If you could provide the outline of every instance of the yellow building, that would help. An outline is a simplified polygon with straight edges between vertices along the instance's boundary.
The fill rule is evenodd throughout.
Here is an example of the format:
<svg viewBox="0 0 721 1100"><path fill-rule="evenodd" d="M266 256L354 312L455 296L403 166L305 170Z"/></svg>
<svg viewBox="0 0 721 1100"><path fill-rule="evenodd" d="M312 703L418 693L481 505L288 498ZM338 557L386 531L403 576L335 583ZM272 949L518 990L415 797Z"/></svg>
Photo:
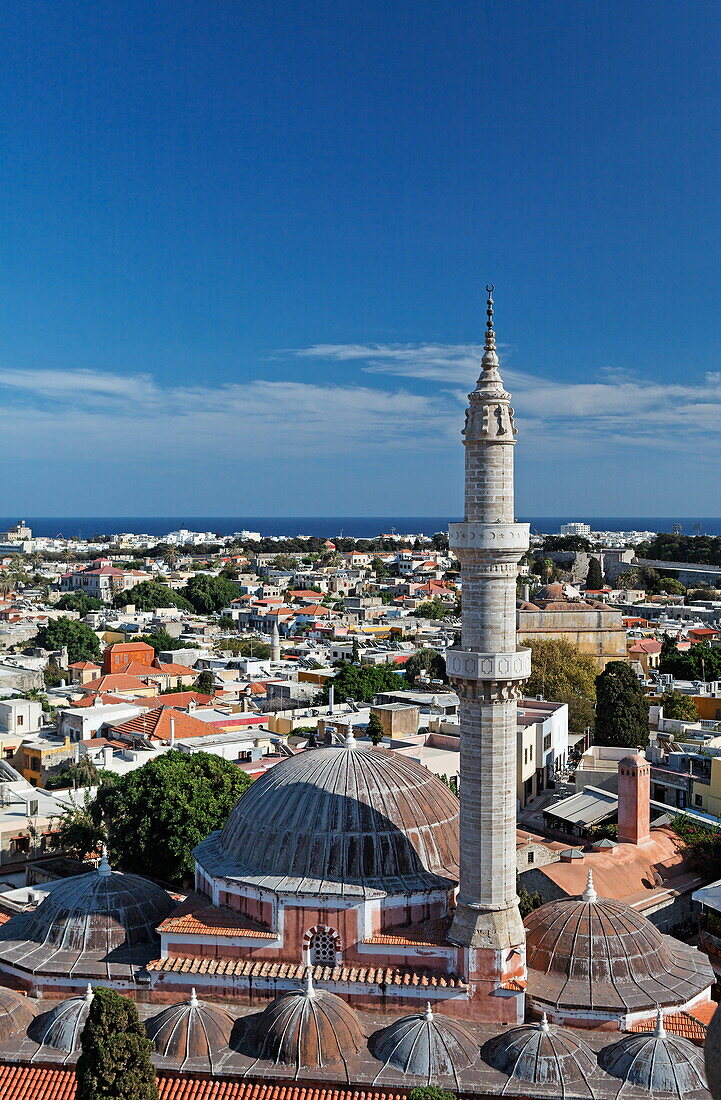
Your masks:
<svg viewBox="0 0 721 1100"><path fill-rule="evenodd" d="M537 592L532 601L519 604L517 612L517 635L519 648L531 640L553 640L564 639L574 646L583 654L593 658L600 673L610 661L627 661L626 630L622 621L621 612L600 601L566 598L563 584L549 584Z"/></svg>

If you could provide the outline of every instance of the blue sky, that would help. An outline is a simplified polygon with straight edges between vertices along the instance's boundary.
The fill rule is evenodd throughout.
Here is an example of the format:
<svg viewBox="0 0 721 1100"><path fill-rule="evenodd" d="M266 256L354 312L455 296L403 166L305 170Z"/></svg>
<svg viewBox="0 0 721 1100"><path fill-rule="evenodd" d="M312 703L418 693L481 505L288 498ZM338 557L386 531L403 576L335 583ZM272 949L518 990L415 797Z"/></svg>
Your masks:
<svg viewBox="0 0 721 1100"><path fill-rule="evenodd" d="M485 281L496 282L498 340L518 413L517 508L522 514L717 514L721 411L720 114L721 7L704 1L378 0L128 2L124 0L25 0L0 6L0 89L3 165L0 175L0 387L4 514L446 514L461 510L463 401L476 376Z"/></svg>

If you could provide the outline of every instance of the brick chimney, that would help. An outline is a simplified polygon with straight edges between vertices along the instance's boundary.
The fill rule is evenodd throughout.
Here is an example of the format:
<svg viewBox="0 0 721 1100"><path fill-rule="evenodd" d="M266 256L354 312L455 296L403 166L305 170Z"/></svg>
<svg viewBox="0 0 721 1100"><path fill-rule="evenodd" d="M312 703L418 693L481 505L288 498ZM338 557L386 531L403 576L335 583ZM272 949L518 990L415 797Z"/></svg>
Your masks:
<svg viewBox="0 0 721 1100"><path fill-rule="evenodd" d="M650 763L639 752L620 759L618 766L618 841L640 845L650 838Z"/></svg>

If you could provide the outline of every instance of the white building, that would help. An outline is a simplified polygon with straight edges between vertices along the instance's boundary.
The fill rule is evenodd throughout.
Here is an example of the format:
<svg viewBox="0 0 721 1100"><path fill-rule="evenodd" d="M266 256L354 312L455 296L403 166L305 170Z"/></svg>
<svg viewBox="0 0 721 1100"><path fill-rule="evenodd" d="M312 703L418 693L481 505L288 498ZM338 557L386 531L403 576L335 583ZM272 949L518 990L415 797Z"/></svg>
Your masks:
<svg viewBox="0 0 721 1100"><path fill-rule="evenodd" d="M561 536L579 536L588 538L591 533L590 525L580 522L572 522L561 525L560 530Z"/></svg>

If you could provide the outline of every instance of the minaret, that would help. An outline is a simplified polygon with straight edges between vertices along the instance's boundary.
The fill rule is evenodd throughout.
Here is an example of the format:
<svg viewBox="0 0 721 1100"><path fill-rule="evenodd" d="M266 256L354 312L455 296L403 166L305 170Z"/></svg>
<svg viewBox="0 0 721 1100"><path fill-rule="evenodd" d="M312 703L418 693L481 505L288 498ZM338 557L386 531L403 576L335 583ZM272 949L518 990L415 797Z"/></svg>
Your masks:
<svg viewBox="0 0 721 1100"><path fill-rule="evenodd" d="M510 399L499 373L493 322L493 285L487 288L487 322L481 374L475 390L470 394L465 427L465 519L449 527L450 545L460 559L463 603L461 647L446 653L447 670L460 698L460 880L456 911L449 938L464 949L462 960L480 1018L516 1023L523 1020L523 994L510 995L504 984L511 978L525 978L525 937L516 894L516 766L517 704L523 682L530 674L530 650L516 650L516 581L519 561L529 546L529 525L514 523L514 458L515 430Z"/></svg>
<svg viewBox="0 0 721 1100"><path fill-rule="evenodd" d="M271 651L270 658L272 663L278 663L281 658L280 640L279 629L277 620L274 619L272 626L271 637Z"/></svg>

